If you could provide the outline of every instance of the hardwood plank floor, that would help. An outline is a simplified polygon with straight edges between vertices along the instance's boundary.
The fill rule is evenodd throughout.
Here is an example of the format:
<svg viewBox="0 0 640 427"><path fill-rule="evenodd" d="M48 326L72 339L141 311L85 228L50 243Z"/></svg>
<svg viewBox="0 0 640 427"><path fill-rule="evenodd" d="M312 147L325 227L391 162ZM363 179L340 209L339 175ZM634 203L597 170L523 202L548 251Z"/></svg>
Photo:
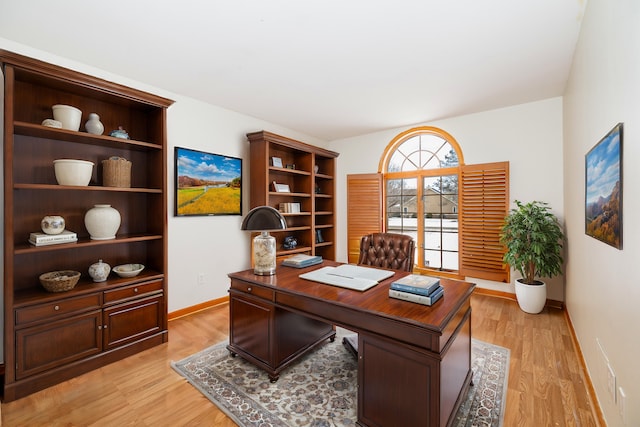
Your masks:
<svg viewBox="0 0 640 427"><path fill-rule="evenodd" d="M228 338L228 304L223 304L200 312L169 322L169 343L154 348L13 402L1 404L2 426L214 426L226 427L236 425L170 367L171 363ZM520 311L515 301L491 296L473 294L472 299L472 337L511 349L511 359L504 427L527 426L533 427L552 426L599 426L591 405L578 357L574 349L568 325L561 310L545 309L540 315L530 315Z"/></svg>

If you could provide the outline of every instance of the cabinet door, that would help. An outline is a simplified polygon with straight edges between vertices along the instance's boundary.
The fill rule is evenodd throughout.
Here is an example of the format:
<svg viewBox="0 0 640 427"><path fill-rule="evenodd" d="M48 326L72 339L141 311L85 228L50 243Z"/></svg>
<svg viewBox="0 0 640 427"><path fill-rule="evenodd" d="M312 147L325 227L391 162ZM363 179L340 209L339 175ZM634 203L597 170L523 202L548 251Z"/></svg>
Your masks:
<svg viewBox="0 0 640 427"><path fill-rule="evenodd" d="M88 357L101 352L100 328L101 322L101 311L93 311L84 314L16 331L16 379L20 379L67 363Z"/></svg>
<svg viewBox="0 0 640 427"><path fill-rule="evenodd" d="M162 331L164 311L164 294L156 295L155 296L136 300L123 304L113 306L104 310L103 338L105 350L124 345L146 337Z"/></svg>
<svg viewBox="0 0 640 427"><path fill-rule="evenodd" d="M230 344L234 347L260 360L270 366L272 366L270 354L271 333L270 324L273 307L268 304L262 303L252 299L237 297L232 289L230 297Z"/></svg>

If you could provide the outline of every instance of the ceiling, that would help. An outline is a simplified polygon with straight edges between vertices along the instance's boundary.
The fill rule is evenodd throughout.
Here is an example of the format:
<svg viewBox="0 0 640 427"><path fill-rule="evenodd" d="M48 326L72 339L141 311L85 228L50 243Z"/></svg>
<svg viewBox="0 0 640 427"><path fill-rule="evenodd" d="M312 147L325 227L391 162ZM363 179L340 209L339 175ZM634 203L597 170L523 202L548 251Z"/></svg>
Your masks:
<svg viewBox="0 0 640 427"><path fill-rule="evenodd" d="M181 0L111 0L107 2L79 0L0 0L0 37L18 43L179 94L273 123L327 141L559 96L564 92L587 0Z"/></svg>

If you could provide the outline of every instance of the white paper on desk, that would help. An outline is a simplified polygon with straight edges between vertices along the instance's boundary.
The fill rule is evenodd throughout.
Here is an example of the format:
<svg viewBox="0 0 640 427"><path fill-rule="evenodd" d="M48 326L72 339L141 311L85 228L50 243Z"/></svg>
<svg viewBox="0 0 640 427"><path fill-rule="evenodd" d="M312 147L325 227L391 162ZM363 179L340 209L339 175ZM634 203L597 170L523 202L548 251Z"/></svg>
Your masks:
<svg viewBox="0 0 640 427"><path fill-rule="evenodd" d="M388 278L394 275L394 271L381 269L372 267L366 267L353 264L344 264L334 268L335 269L327 274L351 278L357 278L373 280L379 282Z"/></svg>
<svg viewBox="0 0 640 427"><path fill-rule="evenodd" d="M364 291L378 284L380 280L383 280L393 275L394 271L383 270L379 270L372 268L361 267L355 268L344 268L350 265L343 265L338 267L325 267L305 273L299 275L300 278L355 290ZM368 270L376 270L375 272L365 271L361 271L361 269ZM358 266L352 265L349 267L356 267ZM357 276L358 272L362 276Z"/></svg>

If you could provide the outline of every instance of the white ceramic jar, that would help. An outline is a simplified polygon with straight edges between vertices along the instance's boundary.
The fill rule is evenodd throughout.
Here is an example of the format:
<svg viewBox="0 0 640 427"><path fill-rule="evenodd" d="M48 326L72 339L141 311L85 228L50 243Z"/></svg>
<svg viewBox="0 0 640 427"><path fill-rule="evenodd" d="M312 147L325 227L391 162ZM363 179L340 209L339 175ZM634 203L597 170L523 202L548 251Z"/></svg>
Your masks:
<svg viewBox="0 0 640 427"><path fill-rule="evenodd" d="M90 266L88 272L92 278L94 282L102 282L106 280L111 270L110 264L104 263L101 258L98 263L95 263Z"/></svg>
<svg viewBox="0 0 640 427"><path fill-rule="evenodd" d="M119 212L108 204L96 204L94 207L87 211L84 218L85 226L92 240L107 240L115 238L121 222L121 217Z"/></svg>
<svg viewBox="0 0 640 427"><path fill-rule="evenodd" d="M98 135L102 135L104 131L104 125L101 123L99 115L95 113L89 113L89 119L84 126L88 133Z"/></svg>
<svg viewBox="0 0 640 427"><path fill-rule="evenodd" d="M41 221L41 227L42 231L46 234L53 235L60 234L65 228L65 221L63 217L55 215L45 216Z"/></svg>

